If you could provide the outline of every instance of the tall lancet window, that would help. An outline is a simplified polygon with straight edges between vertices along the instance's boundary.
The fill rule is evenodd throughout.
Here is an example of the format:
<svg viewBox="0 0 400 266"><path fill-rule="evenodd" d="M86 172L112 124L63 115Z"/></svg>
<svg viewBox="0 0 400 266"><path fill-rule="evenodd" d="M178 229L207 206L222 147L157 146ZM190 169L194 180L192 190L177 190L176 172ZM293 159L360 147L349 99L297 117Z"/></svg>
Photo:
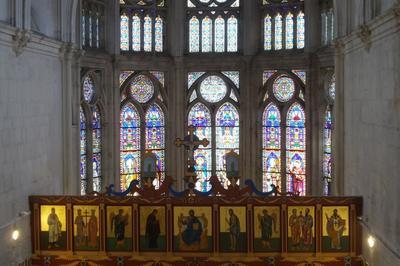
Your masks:
<svg viewBox="0 0 400 266"><path fill-rule="evenodd" d="M278 50L303 49L305 45L305 25L304 4L304 0L294 0L290 1L284 0L273 1L261 0L261 7L263 11L263 43L264 51Z"/></svg>
<svg viewBox="0 0 400 266"><path fill-rule="evenodd" d="M148 53L152 52L159 53L164 51L165 45L165 39L166 25L165 21L167 9L166 5L167 1L165 0L146 1L140 0L120 0L120 48L122 52L144 52Z"/></svg>
<svg viewBox="0 0 400 266"><path fill-rule="evenodd" d="M267 191L271 190L271 185L278 186L281 191L292 192L301 195L306 195L306 121L304 96L305 80L306 75L304 71L291 70L293 71L265 71L263 76L264 84L263 90L261 135L262 143L262 154L261 158L262 170L262 183L263 191Z"/></svg>
<svg viewBox="0 0 400 266"><path fill-rule="evenodd" d="M133 180L140 180L142 169L142 157L147 151L155 154L157 161L156 178L153 183L157 189L165 177L165 138L166 134L165 129L165 114L166 106L164 100L166 96L164 90L164 72L150 71L122 71L120 75L121 106L120 115L120 189L125 191Z"/></svg>
<svg viewBox="0 0 400 266"><path fill-rule="evenodd" d="M335 97L335 77L334 74L329 82L327 91L326 95L327 103L324 115L323 143L323 195L327 196L331 194L330 184L331 184L333 176L332 175L333 166L332 149L332 137L333 129L332 125L333 119L333 109Z"/></svg>
<svg viewBox="0 0 400 266"><path fill-rule="evenodd" d="M101 1L91 0L82 0L81 19L81 40L82 48L87 49L100 49L104 47L104 27L105 29L104 20L105 6Z"/></svg>
<svg viewBox="0 0 400 266"><path fill-rule="evenodd" d="M101 99L101 94L95 81L99 82L100 76L96 70L85 75L82 81L80 116L80 175L81 177L80 186L81 196L93 191L101 192L103 184L102 171L102 119L101 108L102 104Z"/></svg>
<svg viewBox="0 0 400 266"><path fill-rule="evenodd" d="M239 48L239 27L240 7L240 0L186 0L187 14L188 46L187 51L190 53L196 53L200 52L204 53L215 52L238 52Z"/></svg>
<svg viewBox="0 0 400 266"><path fill-rule="evenodd" d="M188 75L188 95L187 99L188 105L188 126L195 126L195 133L200 139L207 138L210 143L207 147L201 147L195 151L196 171L199 179L196 185L196 189L200 191L208 191L210 188L209 178L215 174L226 188L229 182L226 177L225 162L225 155L232 150L239 153L239 82L239 72L235 71L222 72L209 73L201 72L190 72Z"/></svg>

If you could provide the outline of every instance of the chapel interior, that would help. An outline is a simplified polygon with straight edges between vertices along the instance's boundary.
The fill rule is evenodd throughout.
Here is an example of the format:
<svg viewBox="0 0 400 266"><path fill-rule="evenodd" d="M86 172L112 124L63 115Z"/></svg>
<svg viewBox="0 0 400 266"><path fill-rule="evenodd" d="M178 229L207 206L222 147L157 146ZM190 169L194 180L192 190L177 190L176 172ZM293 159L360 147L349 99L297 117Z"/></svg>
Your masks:
<svg viewBox="0 0 400 266"><path fill-rule="evenodd" d="M0 265L352 265L395 266L400 264L400 0L0 0ZM302 223L296 228L293 218L300 213ZM153 203L162 209L145 209Z"/></svg>

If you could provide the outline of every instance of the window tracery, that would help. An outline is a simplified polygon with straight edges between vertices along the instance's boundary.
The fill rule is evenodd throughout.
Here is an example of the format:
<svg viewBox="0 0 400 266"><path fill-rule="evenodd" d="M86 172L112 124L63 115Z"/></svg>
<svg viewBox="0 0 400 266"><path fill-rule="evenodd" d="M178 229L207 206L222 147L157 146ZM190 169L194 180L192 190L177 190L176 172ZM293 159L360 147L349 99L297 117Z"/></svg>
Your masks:
<svg viewBox="0 0 400 266"><path fill-rule="evenodd" d="M103 2L90 0L83 0L82 4L81 13L81 43L83 48L93 48L97 49L104 48L104 17L105 7Z"/></svg>
<svg viewBox="0 0 400 266"><path fill-rule="evenodd" d="M122 52L154 52L159 53L165 51L166 13L166 1L162 0L150 1L152 0L120 0L120 48Z"/></svg>
<svg viewBox="0 0 400 266"><path fill-rule="evenodd" d="M200 52L204 53L215 52L237 52L239 49L239 26L240 4L240 0L187 0L188 48L189 53L196 53Z"/></svg>
<svg viewBox="0 0 400 266"><path fill-rule="evenodd" d="M142 169L142 162L141 157L147 152L151 152L155 154L157 158L157 177L153 184L158 187L165 177L165 134L166 117L165 113L166 107L164 100L165 98L164 87L164 73L155 71L136 71L122 71L120 74L121 98L120 125L120 186L121 190L126 190L129 186L131 181L136 180L140 180Z"/></svg>
<svg viewBox="0 0 400 266"><path fill-rule="evenodd" d="M194 154L197 165L196 170L199 179L196 185L196 189L200 191L207 191L210 189L209 178L213 175L217 175L223 185L227 188L228 182L226 178L225 163L225 154L232 150L239 153L239 105L238 101L239 89L235 84L239 81L239 72L235 71L230 71L226 72L207 73L203 72L190 72L188 75L188 126L195 126L195 133L200 139L207 138L210 142L209 147L199 147Z"/></svg>
<svg viewBox="0 0 400 266"><path fill-rule="evenodd" d="M81 92L80 119L80 192L82 196L92 191L101 192L103 183L102 172L102 117L100 96L100 92L96 83L97 74L93 72L90 72L83 77L81 85Z"/></svg>
<svg viewBox="0 0 400 266"><path fill-rule="evenodd" d="M264 50L266 51L287 49L285 50L296 49L303 49L305 44L305 29L304 0L262 0L263 16L263 28Z"/></svg>
<svg viewBox="0 0 400 266"><path fill-rule="evenodd" d="M265 71L263 75L265 96L263 97L262 110L262 171L263 181L262 183L263 191L271 191L271 185L278 186L282 191L293 192L304 196L306 193L306 122L304 97L304 84L298 73L306 75L304 71L275 71Z"/></svg>

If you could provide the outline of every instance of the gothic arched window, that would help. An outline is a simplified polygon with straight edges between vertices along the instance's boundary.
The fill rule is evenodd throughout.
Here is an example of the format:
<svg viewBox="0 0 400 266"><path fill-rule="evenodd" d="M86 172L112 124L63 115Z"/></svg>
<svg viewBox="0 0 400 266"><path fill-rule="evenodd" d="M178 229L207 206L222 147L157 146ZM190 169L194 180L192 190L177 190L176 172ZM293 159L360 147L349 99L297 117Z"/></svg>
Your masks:
<svg viewBox="0 0 400 266"><path fill-rule="evenodd" d="M306 133L304 101L305 71L268 71L264 72L264 94L262 106L262 175L263 179L262 181L263 191L271 191L271 185L278 186L283 191L298 193L300 195L305 195L306 191Z"/></svg>
<svg viewBox="0 0 400 266"><path fill-rule="evenodd" d="M140 179L142 168L142 162L141 158L145 152L151 152L155 154L157 158L157 178L154 182L154 186L158 187L165 177L165 103L163 99L165 98L163 86L164 86L164 72L144 72L123 71L120 75L121 97L120 126L120 184L121 190L126 190L129 186L131 181Z"/></svg>
<svg viewBox="0 0 400 266"><path fill-rule="evenodd" d="M226 177L225 162L225 154L232 150L239 154L239 105L238 101L239 91L239 72L233 71L227 72L210 73L200 72L190 72L188 75L188 126L195 126L195 133L200 139L207 138L210 143L206 148L201 146L194 153L196 164L196 170L199 179L196 185L196 189L200 191L208 191L210 188L209 178L213 175L217 175L223 185L227 188L228 182Z"/></svg>
<svg viewBox="0 0 400 266"><path fill-rule="evenodd" d="M165 36L166 0L120 0L120 47L121 51L144 52L163 52L164 50Z"/></svg>
<svg viewBox="0 0 400 266"><path fill-rule="evenodd" d="M286 0L262 0L263 16L263 29L264 49L265 51L287 49L300 49L304 48L305 33L304 0L284 1Z"/></svg>
<svg viewBox="0 0 400 266"><path fill-rule="evenodd" d="M334 19L333 2L328 0L320 0L321 14L321 41L322 45L330 45L332 42L334 38L335 33L334 24Z"/></svg>
<svg viewBox="0 0 400 266"><path fill-rule="evenodd" d="M103 3L99 1L89 0L82 0L81 19L81 42L83 48L104 48L104 12L105 8Z"/></svg>
<svg viewBox="0 0 400 266"><path fill-rule="evenodd" d="M333 110L333 106L335 98L335 77L334 74L329 82L328 87L326 92L327 104L324 115L324 119L323 142L323 195L326 196L330 195L330 184L332 181L332 167L333 163L332 152L332 132L333 130L332 126L333 114L332 115Z"/></svg>
<svg viewBox="0 0 400 266"><path fill-rule="evenodd" d="M186 6L187 4L188 42L188 49L189 53L194 53L201 52L205 53L212 52L237 52L239 48L238 42L239 22L238 22L240 11L240 0L187 0Z"/></svg>
<svg viewBox="0 0 400 266"><path fill-rule="evenodd" d="M89 192L94 191L100 192L102 189L102 122L100 95L95 82L96 73L90 73L85 75L82 81L80 116L80 187L81 195L85 195Z"/></svg>

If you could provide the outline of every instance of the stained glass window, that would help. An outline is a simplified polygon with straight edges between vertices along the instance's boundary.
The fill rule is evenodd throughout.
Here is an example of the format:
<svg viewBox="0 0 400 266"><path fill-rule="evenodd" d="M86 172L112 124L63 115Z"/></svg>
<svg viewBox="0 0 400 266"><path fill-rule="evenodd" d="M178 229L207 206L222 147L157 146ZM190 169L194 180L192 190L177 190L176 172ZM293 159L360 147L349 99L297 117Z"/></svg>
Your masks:
<svg viewBox="0 0 400 266"><path fill-rule="evenodd" d="M282 16L278 13L275 18L275 50L279 50L282 49L282 41L283 37L282 30Z"/></svg>
<svg viewBox="0 0 400 266"><path fill-rule="evenodd" d="M154 181L153 185L158 189L165 176L165 115L163 109L163 100L161 96L164 82L164 72L156 71L143 72L141 73L130 71L131 75L125 78L130 79L130 83L122 83L121 96L124 100L120 112L120 187L123 191L127 189L132 181L140 179L141 171L141 157L147 152L153 153L157 159L157 167L156 171L157 177ZM155 79L159 81L152 84ZM127 72L123 71L120 75Z"/></svg>
<svg viewBox="0 0 400 266"><path fill-rule="evenodd" d="M305 25L304 14L305 13L301 12L297 15L297 48L299 49L304 48L305 42Z"/></svg>
<svg viewBox="0 0 400 266"><path fill-rule="evenodd" d="M287 114L286 129L286 179L287 183L286 187L287 191L297 193L302 196L304 196L306 192L306 180L305 176L306 172L306 159L305 155L306 145L305 114L302 106L298 103L294 103L289 109Z"/></svg>
<svg viewBox="0 0 400 266"><path fill-rule="evenodd" d="M126 105L121 108L120 119L120 178L120 182L121 190L126 190L129 185L131 181L139 179L140 171L141 160L140 129L140 117L138 112L135 106L131 103L127 103Z"/></svg>
<svg viewBox="0 0 400 266"><path fill-rule="evenodd" d="M220 15L215 21L215 34L214 32L215 38L215 44L214 48L215 52L224 52L225 50L225 21Z"/></svg>
<svg viewBox="0 0 400 266"><path fill-rule="evenodd" d="M227 51L230 52L236 52L238 48L238 23L237 19L233 16L231 16L227 21Z"/></svg>
<svg viewBox="0 0 400 266"><path fill-rule="evenodd" d="M157 17L155 20L155 51L158 52L162 52L163 50L163 20L161 17Z"/></svg>
<svg viewBox="0 0 400 266"><path fill-rule="evenodd" d="M266 0L262 2L263 15L264 41L264 51L287 49L285 50L295 49L293 48L300 49L304 48L304 13L303 13L305 1L301 0L269 1Z"/></svg>
<svg viewBox="0 0 400 266"><path fill-rule="evenodd" d="M206 147L201 146L195 151L194 155L196 163L196 171L198 180L196 184L196 189L200 191L208 191L211 187L208 181L211 176L212 170L212 146L211 115L209 110L204 104L200 103L196 103L189 111L188 120L188 126L194 126L195 130L194 134L201 139L206 138L211 143Z"/></svg>
<svg viewBox="0 0 400 266"><path fill-rule="evenodd" d="M208 147L201 147L195 152L196 168L199 179L195 188L201 191L206 191L210 189L209 179L212 174L218 176L224 186L228 186L228 181L226 178L225 155L232 150L239 154L239 117L238 108L234 102L238 102L239 92L236 84L239 84L239 71L223 71L218 74L206 76L199 84L196 80L206 73L203 72L192 72L188 73L189 100L188 102L190 106L188 117L188 126L195 126L195 133L200 139L207 138L210 143ZM232 99L225 102L225 99Z"/></svg>
<svg viewBox="0 0 400 266"><path fill-rule="evenodd" d="M237 52L238 50L239 42L238 19L240 10L239 5L239 1L230 1L230 2L218 0L219 1L209 0L205 1L199 0L193 1L187 0L187 13L189 18L188 25L189 46L187 50L191 53L204 52L202 53L217 52Z"/></svg>
<svg viewBox="0 0 400 266"><path fill-rule="evenodd" d="M121 51L144 52L155 52L160 53L164 51L165 19L167 10L165 3L166 1L147 1L139 1L134 0L130 1L120 1L120 12L126 16L123 21L121 16ZM126 43L122 47L122 35Z"/></svg>
<svg viewBox="0 0 400 266"><path fill-rule="evenodd" d="M120 47L122 51L128 51L129 49L129 19L127 15L126 14L122 14L124 15L121 15L120 28L121 33L120 40Z"/></svg>
<svg viewBox="0 0 400 266"><path fill-rule="evenodd" d="M138 15L134 15L132 18L132 50L135 51L140 51L141 49L141 20L139 16Z"/></svg>
<svg viewBox="0 0 400 266"><path fill-rule="evenodd" d="M144 51L150 52L152 49L152 19L147 15L144 19L144 36L143 40L144 44Z"/></svg>
<svg viewBox="0 0 400 266"><path fill-rule="evenodd" d="M271 191L271 185L281 187L281 119L280 112L278 108L274 103L270 103L264 110L262 121L263 125L262 134L262 160L263 182L262 186L264 191Z"/></svg>
<svg viewBox="0 0 400 266"><path fill-rule="evenodd" d="M83 78L81 99L80 114L80 176L81 174L80 190L82 195L92 191L100 192L102 188L102 176L101 172L102 168L102 145L101 122L101 118L100 107L94 103L102 96L97 92L93 77L94 77L98 74L94 71L87 74ZM97 96L95 100L93 100L95 95Z"/></svg>
<svg viewBox="0 0 400 266"><path fill-rule="evenodd" d="M267 15L264 19L264 50L271 50L272 48L272 23L271 16Z"/></svg>
<svg viewBox="0 0 400 266"><path fill-rule="evenodd" d="M84 100L88 103L93 99L94 91L95 93L95 88L93 80L90 76L87 75L84 79L83 82L83 96Z"/></svg>
<svg viewBox="0 0 400 266"><path fill-rule="evenodd" d="M294 82L291 78L284 76L277 79L276 79L273 85L273 91L275 98L281 102L286 102L290 100L293 96L295 91L295 87Z"/></svg>
<svg viewBox="0 0 400 266"><path fill-rule="evenodd" d="M209 76L203 80L200 86L200 92L202 97L207 101L211 103L215 103L218 102L224 98L227 92L227 87L224 81L218 76Z"/></svg>
<svg viewBox="0 0 400 266"><path fill-rule="evenodd" d="M335 94L336 96L335 87L335 75L333 75L331 80L329 84L328 91L328 95L329 97L331 102L334 102L335 100Z"/></svg>
<svg viewBox="0 0 400 266"><path fill-rule="evenodd" d="M225 166L226 164L225 155L232 150L239 154L239 115L237 109L230 103L225 103L217 111L215 120L216 126L216 173L220 180L223 185L227 188L228 184L228 181L226 177L226 170Z"/></svg>
<svg viewBox="0 0 400 266"><path fill-rule="evenodd" d="M149 151L155 154L157 158L157 179L155 182L156 187L159 187L160 183L164 180L165 176L165 129L164 114L160 106L156 104L152 104L148 109L145 116L146 128L146 151Z"/></svg>
<svg viewBox="0 0 400 266"><path fill-rule="evenodd" d="M199 35L200 37L199 20L194 16L190 19L189 24L189 51L192 52L199 52L200 44L200 40Z"/></svg>
<svg viewBox="0 0 400 266"><path fill-rule="evenodd" d="M135 77L131 83L130 88L130 93L133 98L140 103L145 103L147 102L153 97L154 93L154 87L152 82L147 76L143 75L139 75Z"/></svg>
<svg viewBox="0 0 400 266"><path fill-rule="evenodd" d="M332 113L331 108L332 107L328 106L325 112L325 118L324 131L323 138L324 146L323 169L323 193L326 197L330 194L329 187L329 183L331 182L332 178Z"/></svg>
<svg viewBox="0 0 400 266"><path fill-rule="evenodd" d="M101 137L102 139L101 132L101 117L99 109L97 106L94 106L92 110L92 163L93 173L92 171L93 179L93 191L101 192L102 186L102 177L101 179L102 173L102 154Z"/></svg>
<svg viewBox="0 0 400 266"><path fill-rule="evenodd" d="M86 164L87 158L86 152L87 154L87 134L86 119L85 114L81 106L80 109L80 176L81 182L80 191L81 195L85 195L87 192L88 181L87 172L87 168Z"/></svg>
<svg viewBox="0 0 400 266"><path fill-rule="evenodd" d="M293 24L293 15L289 12L286 17L285 23L286 29L285 27L286 37L286 42L285 48L288 49L293 49L293 29L294 31Z"/></svg>

